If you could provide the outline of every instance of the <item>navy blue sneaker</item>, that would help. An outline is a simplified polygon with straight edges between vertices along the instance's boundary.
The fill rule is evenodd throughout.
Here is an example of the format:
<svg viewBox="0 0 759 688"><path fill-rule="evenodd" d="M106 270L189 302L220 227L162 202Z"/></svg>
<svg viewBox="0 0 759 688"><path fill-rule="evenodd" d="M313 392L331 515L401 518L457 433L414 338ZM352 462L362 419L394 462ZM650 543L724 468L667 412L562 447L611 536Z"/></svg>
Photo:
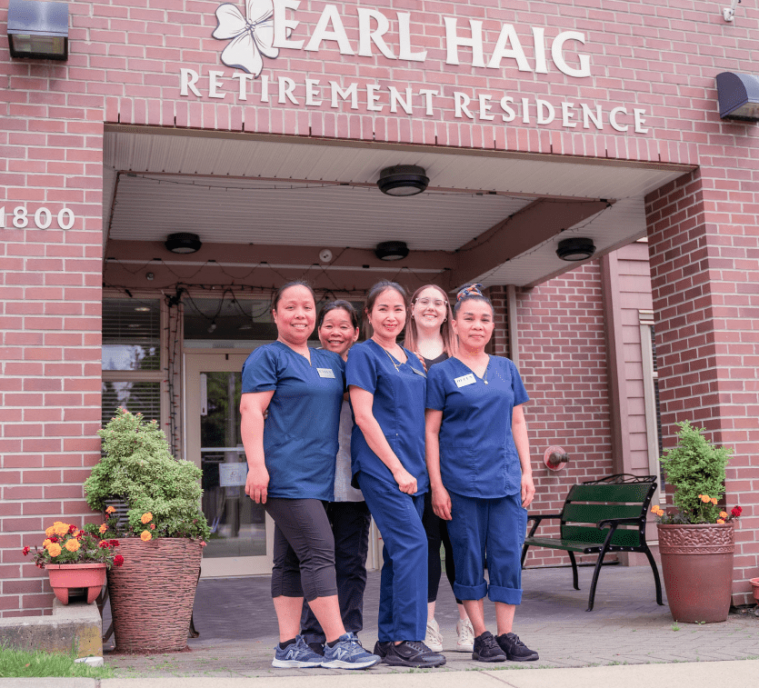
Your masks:
<svg viewBox="0 0 759 688"><path fill-rule="evenodd" d="M324 647L324 656L320 665L325 668L354 670L370 668L382 661L380 657L365 650L362 646L355 633L349 632L340 637L337 642L332 648L326 643Z"/></svg>
<svg viewBox="0 0 759 688"><path fill-rule="evenodd" d="M297 635L295 643L292 643L283 649L278 644L275 648L275 657L272 661L272 666L276 668L307 668L318 667L322 665L323 658L311 650L301 635Z"/></svg>

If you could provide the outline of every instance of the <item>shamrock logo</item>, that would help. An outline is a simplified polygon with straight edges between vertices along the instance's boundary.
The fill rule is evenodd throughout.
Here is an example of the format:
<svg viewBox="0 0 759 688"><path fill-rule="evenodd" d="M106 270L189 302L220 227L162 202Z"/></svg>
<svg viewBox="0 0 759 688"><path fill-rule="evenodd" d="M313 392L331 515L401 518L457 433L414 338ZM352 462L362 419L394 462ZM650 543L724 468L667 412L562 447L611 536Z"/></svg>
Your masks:
<svg viewBox="0 0 759 688"><path fill-rule="evenodd" d="M263 56L275 60L279 54L279 49L272 46L274 36L273 21L273 0L246 0L246 18L242 15L235 5L224 3L217 8L216 13L218 24L212 35L217 40L231 40L221 53L221 61L228 67L240 69L258 78L263 68Z"/></svg>

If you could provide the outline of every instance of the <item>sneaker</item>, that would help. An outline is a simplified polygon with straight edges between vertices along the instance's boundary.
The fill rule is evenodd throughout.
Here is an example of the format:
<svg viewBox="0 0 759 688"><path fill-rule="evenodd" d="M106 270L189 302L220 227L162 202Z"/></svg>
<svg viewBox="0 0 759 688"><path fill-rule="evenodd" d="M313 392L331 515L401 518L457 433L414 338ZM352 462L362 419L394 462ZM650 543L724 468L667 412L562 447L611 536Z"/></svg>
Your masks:
<svg viewBox="0 0 759 688"><path fill-rule="evenodd" d="M507 633L496 637L498 644L505 653L509 661L535 661L540 658L537 652L529 649L519 638L515 633Z"/></svg>
<svg viewBox="0 0 759 688"><path fill-rule="evenodd" d="M456 629L458 638L457 643L457 651L464 652L473 652L475 640L473 627L469 619L462 620L460 619L457 623Z"/></svg>
<svg viewBox="0 0 759 688"><path fill-rule="evenodd" d="M428 648L434 652L443 652L443 638L440 632L438 622L433 618L427 620L425 641L423 642Z"/></svg>
<svg viewBox="0 0 759 688"><path fill-rule="evenodd" d="M418 641L404 641L397 645L391 643L383 662L390 665L417 668L430 668L442 666L446 663L445 657L441 654L435 653L423 643Z"/></svg>
<svg viewBox="0 0 759 688"><path fill-rule="evenodd" d="M295 643L292 643L283 649L278 644L275 648L275 657L272 661L272 666L276 668L308 668L321 666L323 661L322 657L311 650L301 635L297 635Z"/></svg>
<svg viewBox="0 0 759 688"><path fill-rule="evenodd" d="M487 662L503 662L507 660L507 656L496 640L488 630L474 639L474 649L472 655L472 659L476 661Z"/></svg>
<svg viewBox="0 0 759 688"><path fill-rule="evenodd" d="M375 645L372 653L384 659L390 646L393 644L391 641L380 641L378 640Z"/></svg>
<svg viewBox="0 0 759 688"><path fill-rule="evenodd" d="M324 656L324 644L317 642L310 642L306 645L316 654L320 656Z"/></svg>
<svg viewBox="0 0 759 688"><path fill-rule="evenodd" d="M349 632L339 637L337 643L331 648L328 643L324 647L324 656L320 666L327 668L356 670L368 668L377 664L381 661L380 657L365 650L354 633Z"/></svg>

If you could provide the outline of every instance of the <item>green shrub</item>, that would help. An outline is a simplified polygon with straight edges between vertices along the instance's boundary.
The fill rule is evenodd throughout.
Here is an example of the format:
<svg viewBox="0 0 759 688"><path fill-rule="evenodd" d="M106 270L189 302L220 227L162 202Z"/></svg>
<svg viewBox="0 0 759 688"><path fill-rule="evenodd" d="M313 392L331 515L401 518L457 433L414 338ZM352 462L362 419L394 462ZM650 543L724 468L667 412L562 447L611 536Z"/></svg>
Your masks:
<svg viewBox="0 0 759 688"><path fill-rule="evenodd" d="M125 537L138 535L148 528L151 537L187 537L209 539L210 531L206 519L199 506L202 490L200 486L201 470L190 462L176 459L171 455L165 435L155 420L149 422L140 414L132 414L121 407L114 418L100 431L104 455L84 484L87 502L92 509L102 511L106 509L106 500L117 498L125 500L129 506L127 527L123 532L110 530L105 536ZM112 529L118 519L109 519ZM152 514L152 519L143 519L144 514Z"/></svg>
<svg viewBox="0 0 759 688"><path fill-rule="evenodd" d="M660 459L667 481L677 489L672 499L679 512L668 517L667 521L683 523L715 523L719 517L720 509L712 500L720 501L725 493L724 483L726 475L725 470L732 452L731 448L715 447L704 435L705 429L692 426L688 420L677 424L680 429L677 434L678 442L676 447L666 452Z"/></svg>

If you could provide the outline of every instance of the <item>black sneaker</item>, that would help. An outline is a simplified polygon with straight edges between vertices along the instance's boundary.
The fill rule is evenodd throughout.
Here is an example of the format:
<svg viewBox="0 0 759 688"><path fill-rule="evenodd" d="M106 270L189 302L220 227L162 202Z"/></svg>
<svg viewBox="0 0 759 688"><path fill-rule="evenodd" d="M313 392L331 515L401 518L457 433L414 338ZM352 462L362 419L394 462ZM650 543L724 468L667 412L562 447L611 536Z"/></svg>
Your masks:
<svg viewBox="0 0 759 688"><path fill-rule="evenodd" d="M309 642L307 644L312 651L316 654L323 656L324 654L324 644L317 642Z"/></svg>
<svg viewBox="0 0 759 688"><path fill-rule="evenodd" d="M487 662L503 662L507 660L506 654L493 636L488 630L474 639L474 647L472 655L472 659L476 661Z"/></svg>
<svg viewBox="0 0 759 688"><path fill-rule="evenodd" d="M430 668L442 666L446 663L445 657L441 654L436 653L429 649L423 642L417 641L404 641L399 644L389 643L384 660L387 665L420 668Z"/></svg>
<svg viewBox="0 0 759 688"><path fill-rule="evenodd" d="M497 643L505 653L509 661L535 661L539 659L539 654L535 651L531 650L521 641L517 635L512 632L500 635L496 637Z"/></svg>
<svg viewBox="0 0 759 688"><path fill-rule="evenodd" d="M393 643L389 641L382 642L378 640L375 645L372 653L384 659L387 653L388 649Z"/></svg>

